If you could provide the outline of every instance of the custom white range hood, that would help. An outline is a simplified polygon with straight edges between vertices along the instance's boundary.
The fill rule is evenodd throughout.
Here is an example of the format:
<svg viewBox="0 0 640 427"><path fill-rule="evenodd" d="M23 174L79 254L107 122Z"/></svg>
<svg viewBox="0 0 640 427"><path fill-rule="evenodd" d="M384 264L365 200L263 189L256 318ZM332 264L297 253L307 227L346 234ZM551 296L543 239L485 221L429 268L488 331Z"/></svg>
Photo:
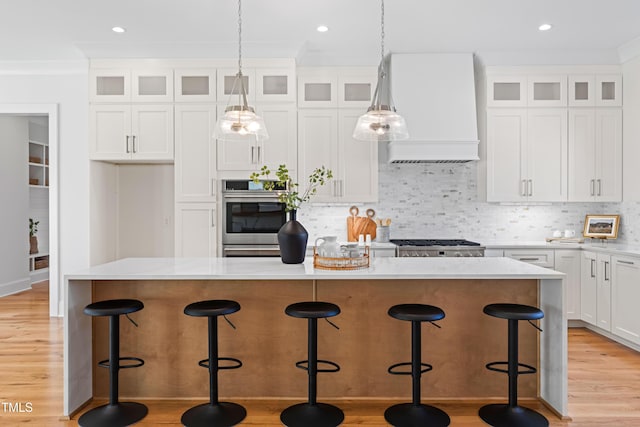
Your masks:
<svg viewBox="0 0 640 427"><path fill-rule="evenodd" d="M389 142L388 147L388 163L459 163L478 160L478 142L473 55L469 53L391 54L390 75L393 96L398 113L405 118L409 134L409 140Z"/></svg>

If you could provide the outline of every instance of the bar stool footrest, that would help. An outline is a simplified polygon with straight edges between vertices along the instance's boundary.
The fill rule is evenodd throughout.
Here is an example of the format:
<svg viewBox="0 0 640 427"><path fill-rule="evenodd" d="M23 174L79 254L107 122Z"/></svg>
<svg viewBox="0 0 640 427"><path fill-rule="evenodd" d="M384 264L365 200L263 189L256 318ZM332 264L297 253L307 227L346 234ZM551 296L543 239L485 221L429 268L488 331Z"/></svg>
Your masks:
<svg viewBox="0 0 640 427"><path fill-rule="evenodd" d="M392 365L388 368L388 373L395 375L412 375L412 371L396 371L393 369L405 366L412 366L412 362L402 362L404 363L399 363ZM432 365L425 363L420 363L421 367L425 367L422 369L420 371L421 374L431 371L433 369Z"/></svg>
<svg viewBox="0 0 640 427"><path fill-rule="evenodd" d="M503 373L509 373L508 369L503 369L494 367L497 365L504 365L508 366L508 362L500 361L496 362L492 362L485 365L487 369L498 372ZM522 363L518 363L518 367L526 368L526 370L518 371L518 375L534 374L538 371L535 367Z"/></svg>
<svg viewBox="0 0 640 427"><path fill-rule="evenodd" d="M118 368L121 369L136 368L144 365L144 360L134 357L120 357L118 360ZM110 368L109 359L106 359L98 362L98 366L104 368ZM120 365L120 361L134 361L138 363L134 363L126 365Z"/></svg>
<svg viewBox="0 0 640 427"><path fill-rule="evenodd" d="M325 360L318 359L317 362L319 364L324 364L329 365L334 367L332 368L323 368L325 369L318 368L316 372L337 372L341 369L339 365L334 362ZM295 364L297 368L308 371L308 360L302 360L304 361L299 361Z"/></svg>
<svg viewBox="0 0 640 427"><path fill-rule="evenodd" d="M218 362L218 370L237 369L243 366L243 363L239 359L227 357L220 357L216 360L221 361L227 361L234 362L234 364L226 366L220 366ZM209 358L202 360L198 362L199 366L209 369L210 365L209 364Z"/></svg>

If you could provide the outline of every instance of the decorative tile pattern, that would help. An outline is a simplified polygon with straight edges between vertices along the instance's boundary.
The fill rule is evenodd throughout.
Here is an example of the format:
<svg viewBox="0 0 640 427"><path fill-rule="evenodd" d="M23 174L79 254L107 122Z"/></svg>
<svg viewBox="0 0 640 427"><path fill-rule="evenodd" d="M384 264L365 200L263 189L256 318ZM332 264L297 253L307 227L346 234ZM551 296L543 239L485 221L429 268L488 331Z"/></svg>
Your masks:
<svg viewBox="0 0 640 427"><path fill-rule="evenodd" d="M586 213L621 214L621 227L617 243L630 244L640 244L640 229L635 230L640 224L640 202L616 203L574 203L510 204L488 203L477 199L477 162L460 164L411 164L393 165L381 164L379 171L379 204L358 205L362 216L367 207L375 209L379 218L392 218L391 238L463 238L479 241L508 240L522 241L541 240L552 235L554 230L574 229L577 235L581 234ZM337 235L340 240L346 240L346 219L351 204L305 204L297 217L309 231L310 240L322 235Z"/></svg>

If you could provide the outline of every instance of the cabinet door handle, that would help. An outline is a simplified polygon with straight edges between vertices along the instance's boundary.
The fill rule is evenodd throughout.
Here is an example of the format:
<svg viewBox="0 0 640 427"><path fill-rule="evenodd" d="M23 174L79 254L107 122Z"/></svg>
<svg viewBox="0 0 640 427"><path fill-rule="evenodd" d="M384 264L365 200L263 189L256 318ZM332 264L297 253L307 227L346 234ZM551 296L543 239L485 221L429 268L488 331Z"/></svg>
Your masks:
<svg viewBox="0 0 640 427"><path fill-rule="evenodd" d="M137 153L136 146L136 137L134 134L132 137L132 151L133 153Z"/></svg>
<svg viewBox="0 0 640 427"><path fill-rule="evenodd" d="M522 196L525 197L527 196L527 182L526 180L522 180Z"/></svg>
<svg viewBox="0 0 640 427"><path fill-rule="evenodd" d="M335 180L333 184L333 195L337 197L338 195L339 197L338 188L338 180Z"/></svg>
<svg viewBox="0 0 640 427"><path fill-rule="evenodd" d="M340 196L343 197L344 195L344 181L342 180L339 181Z"/></svg>
<svg viewBox="0 0 640 427"><path fill-rule="evenodd" d="M211 181L210 195L215 195L215 178L212 178Z"/></svg>
<svg viewBox="0 0 640 427"><path fill-rule="evenodd" d="M630 265L634 265L636 263L629 261L621 260L617 260L617 263Z"/></svg>
<svg viewBox="0 0 640 427"><path fill-rule="evenodd" d="M595 278L595 273L594 268L595 260L593 259L589 260L591 261L591 278Z"/></svg>
<svg viewBox="0 0 640 427"><path fill-rule="evenodd" d="M604 261L604 280L607 281L609 280L608 270L607 266L608 267L609 262Z"/></svg>
<svg viewBox="0 0 640 427"><path fill-rule="evenodd" d="M262 162L261 155L261 147L259 146L257 146L257 163L261 163Z"/></svg>
<svg viewBox="0 0 640 427"><path fill-rule="evenodd" d="M601 179L599 179L597 180L598 186L598 190L597 195L600 196L601 196Z"/></svg>
<svg viewBox="0 0 640 427"><path fill-rule="evenodd" d="M590 181L590 195L593 196L595 195L595 181L596 180L592 179Z"/></svg>
<svg viewBox="0 0 640 427"><path fill-rule="evenodd" d="M215 228L215 211L213 210L210 211L211 215L211 227L214 228Z"/></svg>
<svg viewBox="0 0 640 427"><path fill-rule="evenodd" d="M541 258L537 257L532 257L526 258L528 257L524 257L522 258L517 258L521 261L537 261Z"/></svg>
<svg viewBox="0 0 640 427"><path fill-rule="evenodd" d="M129 135L126 135L126 153L130 153L129 143L130 137Z"/></svg>
<svg viewBox="0 0 640 427"><path fill-rule="evenodd" d="M251 146L251 162L252 164L256 163L255 160L254 154L255 150L255 146Z"/></svg>
<svg viewBox="0 0 640 427"><path fill-rule="evenodd" d="M532 196L533 194L533 186L532 181L530 178L528 181L528 196Z"/></svg>

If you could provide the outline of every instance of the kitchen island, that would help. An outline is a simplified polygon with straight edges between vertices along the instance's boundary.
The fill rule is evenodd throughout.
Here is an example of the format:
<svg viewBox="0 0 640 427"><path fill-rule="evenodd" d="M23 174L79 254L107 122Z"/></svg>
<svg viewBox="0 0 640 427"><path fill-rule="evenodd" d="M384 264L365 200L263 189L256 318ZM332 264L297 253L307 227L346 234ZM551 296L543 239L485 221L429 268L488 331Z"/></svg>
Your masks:
<svg viewBox="0 0 640 427"><path fill-rule="evenodd" d="M145 366L120 373L120 395L124 398L207 398L207 374L196 363L206 355L206 321L185 316L182 311L186 304L205 299L234 299L243 307L228 318L238 327L234 331L223 322L219 324L220 355L242 359L243 368L220 375L222 397L306 399L306 377L293 365L306 357L306 322L286 316L283 309L290 303L318 299L338 304L343 312L332 320L341 330L319 323L319 357L340 363L341 372L320 375L317 395L329 398L409 398L410 379L387 374L388 365L410 360L410 324L388 317L387 308L398 303L420 303L438 305L447 315L439 324L442 329L423 326L423 361L435 367L422 380L423 399L506 400L507 376L485 370L485 363L506 359L506 321L482 314L483 305L498 302L512 302L539 306L545 312L540 334L524 322L520 329L520 361L537 366L539 374L519 377L521 398L539 398L561 416L567 416L567 325L563 274L506 258L374 258L369 268L352 271L330 271L313 269L312 258L299 265L285 265L277 258L129 258L97 266L65 277L66 314L64 324L65 390L64 415L72 414L91 398L107 396L107 373L94 365L107 354L107 319L84 316L82 308L93 301L118 298L140 298L146 308L131 315L140 328L121 320L121 355L144 358Z"/></svg>

